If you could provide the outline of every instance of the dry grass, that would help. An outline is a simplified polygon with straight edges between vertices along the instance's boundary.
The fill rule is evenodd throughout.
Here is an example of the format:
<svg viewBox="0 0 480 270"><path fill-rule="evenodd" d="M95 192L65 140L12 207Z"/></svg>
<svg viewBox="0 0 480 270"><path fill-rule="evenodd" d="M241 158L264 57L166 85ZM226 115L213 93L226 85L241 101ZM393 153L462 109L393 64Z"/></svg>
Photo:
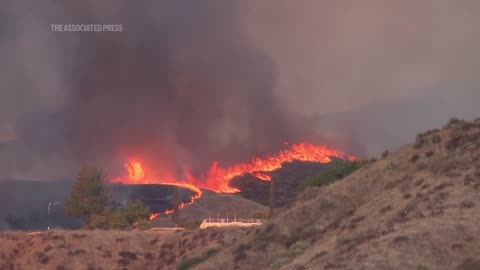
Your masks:
<svg viewBox="0 0 480 270"><path fill-rule="evenodd" d="M477 145L480 134L480 125L454 119L444 130L434 130L420 135L415 145L407 145L389 154L389 158L364 166L351 175L326 187L309 189L298 197L296 204L291 208L279 211L276 217L268 223L258 228L196 230L179 232L55 232L30 235L25 233L9 233L0 235L0 269L47 269L73 269L90 266L94 269L173 269L182 261L192 269L373 269L455 269L466 270L479 269L480 235L480 144ZM220 251L206 260L200 259L212 248ZM227 211L236 211L233 203ZM390 161L396 166L390 167Z"/></svg>
<svg viewBox="0 0 480 270"><path fill-rule="evenodd" d="M300 195L296 205L280 214L270 223L259 229L239 244L226 248L207 263L199 265L196 269L392 269L480 269L477 258L480 253L480 198L477 193L480 188L480 168L474 161L480 158L480 146L475 145L478 138L471 134L480 134L480 125L454 119L445 130L434 130L420 135L414 145L407 145L390 154L391 162L396 165L390 169L389 160L384 159L368 165L342 180L323 188L311 189Z"/></svg>
<svg viewBox="0 0 480 270"><path fill-rule="evenodd" d="M244 234L244 230L210 228L205 230L181 231L147 231L143 232L137 231L56 231L32 233L22 232L11 232L0 234L0 269L4 270L17 269L52 269L56 270L81 269L174 269L185 257L206 252L210 249L221 247L217 240L221 239L225 242L232 241L232 237L239 237Z"/></svg>

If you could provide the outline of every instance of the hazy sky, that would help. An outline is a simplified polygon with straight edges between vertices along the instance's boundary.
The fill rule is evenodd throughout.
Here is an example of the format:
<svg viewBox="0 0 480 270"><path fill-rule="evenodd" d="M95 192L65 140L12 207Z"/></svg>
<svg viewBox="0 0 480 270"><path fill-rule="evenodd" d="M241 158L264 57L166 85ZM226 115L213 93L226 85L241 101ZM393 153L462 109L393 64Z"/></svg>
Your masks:
<svg viewBox="0 0 480 270"><path fill-rule="evenodd" d="M409 0L393 1L377 0L355 1L316 1L302 0L296 1L281 0L277 1L253 1L246 24L254 45L265 49L274 61L277 75L279 92L288 99L290 104L300 111L311 114L330 112L347 111L374 103L402 99L407 100L429 98L433 96L450 98L466 96L465 101L474 98L480 99L480 94L478 70L480 70L480 34L479 19L480 2L473 0L452 1L448 0ZM459 113L468 109L461 105L457 107Z"/></svg>
<svg viewBox="0 0 480 270"><path fill-rule="evenodd" d="M213 160L232 162L277 149L284 140L310 140L315 143L332 143L343 150L366 154L376 153L385 148L393 148L412 140L415 133L440 125L453 116L472 118L480 115L479 71L480 67L480 2L475 0L413 0L317 1L297 0L187 1L183 2L149 1L122 3L115 1L47 1L41 2L0 0L2 7L0 11L0 177L27 178L60 178L72 175L84 161L98 163L102 166L120 166L127 156L136 155L150 160L154 167L184 167L186 163L202 170ZM124 24L122 33L60 33L51 31L51 24Z"/></svg>

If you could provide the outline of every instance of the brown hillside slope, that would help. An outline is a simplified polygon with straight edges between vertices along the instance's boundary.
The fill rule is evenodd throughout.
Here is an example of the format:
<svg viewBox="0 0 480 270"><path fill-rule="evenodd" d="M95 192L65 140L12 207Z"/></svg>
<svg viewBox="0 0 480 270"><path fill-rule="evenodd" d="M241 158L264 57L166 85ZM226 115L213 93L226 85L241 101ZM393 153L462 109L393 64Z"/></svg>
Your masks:
<svg viewBox="0 0 480 270"><path fill-rule="evenodd" d="M181 215L190 219L194 219L201 220L208 217L210 213L212 217L216 217L217 213L222 217L226 217L227 213L230 217L234 217L235 213L239 217L246 218L250 218L254 212L268 212L267 207L264 206L258 203L244 198L236 194L220 194L204 189L202 198L196 200L194 204L185 206L181 213ZM268 197L268 193L264 195Z"/></svg>
<svg viewBox="0 0 480 270"><path fill-rule="evenodd" d="M0 233L0 270L26 270L35 269L64 270L151 269L166 270L173 269L185 259L204 256L208 252L220 248L226 243L234 243L246 235L252 229L246 228L209 228L204 230L170 230L154 229L147 231L117 231L87 230L65 231L60 230L37 232L32 233L17 231ZM240 217L250 217L253 212L266 212L266 207L236 195L228 194L219 194L204 190L204 196L191 205L186 206L181 213L182 220L200 220L208 216L209 211L217 212L224 218L227 212L233 217L235 212ZM171 216L162 217L151 224L171 224Z"/></svg>
<svg viewBox="0 0 480 270"><path fill-rule="evenodd" d="M452 121L441 131L434 130L420 135L414 144L402 147L388 158L366 165L351 175L327 187L309 190L301 195L294 207L280 214L268 224L264 225L242 241L226 247L219 253L194 269L393 269L480 269L480 120L474 122Z"/></svg>
<svg viewBox="0 0 480 270"><path fill-rule="evenodd" d="M201 198L196 200L194 204L186 205L180 212L180 217L183 222L196 221L200 222L209 217L216 218L217 214L224 219L227 215L232 219L235 215L240 218L250 218L253 214L258 212L265 213L268 211L267 207L256 202L244 198L236 194L221 194L206 190L202 190L203 194ZM151 222L151 226L173 226L174 224L170 215L163 215L163 214Z"/></svg>
<svg viewBox="0 0 480 270"><path fill-rule="evenodd" d="M209 251L214 251L226 242L234 242L245 234L246 229L224 228L209 228L204 230L182 231L153 230L149 231L102 231L98 230L88 231L83 230L71 231L57 231L29 233L25 232L14 232L0 233L0 270L30 270L34 269L57 270L105 270L116 269L169 270L174 269L186 257L202 256Z"/></svg>

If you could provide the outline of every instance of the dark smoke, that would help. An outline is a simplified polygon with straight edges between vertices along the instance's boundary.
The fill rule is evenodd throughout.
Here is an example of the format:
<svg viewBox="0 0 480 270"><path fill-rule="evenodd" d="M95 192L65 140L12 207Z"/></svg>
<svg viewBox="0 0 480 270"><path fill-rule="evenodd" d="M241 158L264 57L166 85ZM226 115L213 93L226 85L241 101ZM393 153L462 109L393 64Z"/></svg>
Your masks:
<svg viewBox="0 0 480 270"><path fill-rule="evenodd" d="M241 26L242 1L193 1L147 1L141 5L137 3L109 4L95 1L69 2L56 2L48 7L38 4L39 12L28 11L33 7L16 3L9 7L16 12L32 15L20 19L13 15L7 20L16 22L2 38L3 44L24 45L24 49L10 48L10 64L22 68L16 81L7 84L8 102L19 104L5 110L9 112L20 110L21 116L3 119L6 125L15 125L15 140L5 144L15 161L1 168L12 176L21 170L40 172L39 177L61 177L72 174L83 163L93 163L110 168L121 165L128 157L139 158L158 171L173 170L177 173L189 166L195 171L204 171L215 158L226 164L280 148L284 141L294 141L305 138L306 128L299 128L301 120L293 121L285 107L275 95L275 72L271 60L261 51L247 44ZM50 24L123 24L123 32L90 32L84 33L50 32ZM21 65L19 58L29 58Z"/></svg>
<svg viewBox="0 0 480 270"><path fill-rule="evenodd" d="M46 1L0 0L0 178L64 179L73 177L83 163L94 163L114 174L120 173L122 163L129 157L142 158L158 171L171 170L180 175L188 165L196 172L203 172L214 159L227 165L256 155L275 151L285 141L302 140L327 144L358 155L374 155L412 141L417 133L440 126L453 116L470 119L480 116L479 99L480 40L479 21L480 1L425 0L420 3L414 0L345 2L335 1L284 0L266 1L249 0L225 1L139 1L128 3L113 1ZM123 24L123 32L58 33L50 31L50 24L90 24Z"/></svg>

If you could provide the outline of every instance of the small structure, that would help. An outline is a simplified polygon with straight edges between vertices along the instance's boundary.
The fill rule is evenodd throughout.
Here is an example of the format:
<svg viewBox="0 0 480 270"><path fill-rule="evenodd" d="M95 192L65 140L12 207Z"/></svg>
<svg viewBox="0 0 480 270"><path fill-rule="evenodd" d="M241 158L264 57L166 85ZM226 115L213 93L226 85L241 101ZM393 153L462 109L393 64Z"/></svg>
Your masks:
<svg viewBox="0 0 480 270"><path fill-rule="evenodd" d="M233 218L235 219L222 218L216 217L218 218L208 218L204 219L202 223L200 224L200 228L203 229L210 227L220 227L237 226L242 227L255 226L263 224L265 220L261 219L243 218Z"/></svg>

